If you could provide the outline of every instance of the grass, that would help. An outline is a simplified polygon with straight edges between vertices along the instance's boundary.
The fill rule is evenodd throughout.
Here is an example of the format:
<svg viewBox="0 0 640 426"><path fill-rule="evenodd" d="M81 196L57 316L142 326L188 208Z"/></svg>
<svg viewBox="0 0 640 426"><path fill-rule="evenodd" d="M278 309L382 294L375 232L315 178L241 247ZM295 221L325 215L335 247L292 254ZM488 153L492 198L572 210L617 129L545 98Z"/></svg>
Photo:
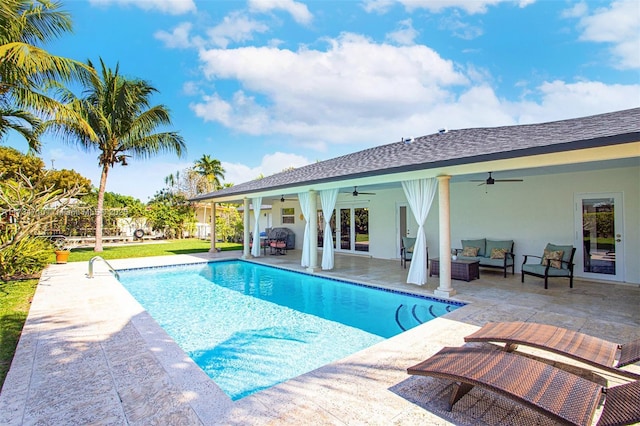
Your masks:
<svg viewBox="0 0 640 426"><path fill-rule="evenodd" d="M29 311L31 301L35 292L38 280L32 280L0 282L0 389L3 384L13 358L18 341ZM126 244L105 247L103 252L99 253L93 252L93 247L81 248L76 248L71 251L69 262L77 262L88 261L97 254L106 259L117 259L207 252L210 248L210 242L196 239L180 240L158 241L136 244ZM234 243L216 243L216 247L224 251L242 249L242 245ZM51 254L51 263L55 263L55 254Z"/></svg>
<svg viewBox="0 0 640 426"><path fill-rule="evenodd" d="M207 252L210 248L210 241L195 239L184 239L182 240L164 240L141 243L128 243L111 246L103 246L103 252L98 253L93 251L93 247L75 248L71 251L69 258L69 262L75 262L88 261L97 254L106 260L158 256ZM231 250L241 250L243 245L235 243L216 243L216 247L224 251ZM51 263L55 263L55 254L51 255Z"/></svg>
<svg viewBox="0 0 640 426"><path fill-rule="evenodd" d="M2 386L14 355L16 347L29 311L31 301L35 292L38 281L37 279L20 281L10 281L8 282L0 281L0 387Z"/></svg>

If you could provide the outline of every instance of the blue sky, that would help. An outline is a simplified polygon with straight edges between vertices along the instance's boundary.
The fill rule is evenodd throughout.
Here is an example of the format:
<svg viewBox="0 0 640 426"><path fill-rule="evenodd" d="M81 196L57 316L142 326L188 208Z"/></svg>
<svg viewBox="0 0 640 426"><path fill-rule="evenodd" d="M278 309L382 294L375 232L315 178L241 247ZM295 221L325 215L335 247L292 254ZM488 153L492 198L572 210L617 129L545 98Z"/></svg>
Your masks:
<svg viewBox="0 0 640 426"><path fill-rule="evenodd" d="M159 90L152 102L170 108L174 127L186 140L188 151L185 157L163 156L147 160L132 160L129 166L111 170L106 190L136 197L145 202L164 185L165 176L190 166L205 153L220 160L226 170L226 182L239 183L294 167L379 145L448 129L523 124L578 117L640 106L640 3L636 0L574 2L570 1L434 0L299 1L287 0L213 1L181 0L62 0L62 5L72 16L75 31L46 46L50 52L83 61L103 59L110 68L119 63L121 74L146 80ZM98 185L97 153L86 153L47 137L41 154L48 167L75 169ZM26 151L26 144L14 134L2 143Z"/></svg>

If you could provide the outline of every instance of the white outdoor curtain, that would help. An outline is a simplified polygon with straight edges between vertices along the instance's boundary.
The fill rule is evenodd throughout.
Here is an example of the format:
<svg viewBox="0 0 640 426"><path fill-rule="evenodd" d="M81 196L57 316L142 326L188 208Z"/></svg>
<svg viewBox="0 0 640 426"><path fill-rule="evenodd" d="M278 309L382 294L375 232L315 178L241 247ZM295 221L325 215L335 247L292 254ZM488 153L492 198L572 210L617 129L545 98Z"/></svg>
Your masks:
<svg viewBox="0 0 640 426"><path fill-rule="evenodd" d="M254 257L259 257L261 248L260 245L260 235L259 226L261 209L262 197L256 197L252 199L255 222L253 236L253 243L251 251L251 255Z"/></svg>
<svg viewBox="0 0 640 426"><path fill-rule="evenodd" d="M320 197L325 225L323 247L322 263L321 265L323 270L331 270L334 266L334 251L332 233L330 222L337 199L338 193L338 189L320 190Z"/></svg>
<svg viewBox="0 0 640 426"><path fill-rule="evenodd" d="M301 261L301 267L309 267L311 258L310 254L309 241L310 223L309 225L310 209L310 205L311 201L309 192L304 192L302 193L298 193L298 197L301 209L303 216L306 221L304 233L302 254Z"/></svg>
<svg viewBox="0 0 640 426"><path fill-rule="evenodd" d="M403 189L418 226L412 259L407 278L407 283L422 285L427 282L427 267L426 244L426 237L424 233L424 225L434 197L437 189L437 179L433 178L427 179L420 179L401 182Z"/></svg>

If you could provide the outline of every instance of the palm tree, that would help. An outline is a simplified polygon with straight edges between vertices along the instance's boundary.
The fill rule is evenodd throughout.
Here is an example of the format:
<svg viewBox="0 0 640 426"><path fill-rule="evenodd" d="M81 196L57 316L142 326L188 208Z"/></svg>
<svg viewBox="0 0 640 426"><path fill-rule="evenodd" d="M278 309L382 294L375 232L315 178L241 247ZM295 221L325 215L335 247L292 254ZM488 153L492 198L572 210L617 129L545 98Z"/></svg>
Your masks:
<svg viewBox="0 0 640 426"><path fill-rule="evenodd" d="M78 145L85 151L98 151L99 165L102 169L98 191L96 218L96 243L93 251L102 252L102 224L104 197L109 170L117 164L126 166L128 158L148 158L163 152L172 152L180 156L186 151L186 146L182 137L177 132L165 131L156 131L161 127L171 125L169 110L163 105L150 106L150 96L158 91L144 80L130 79L119 74L119 65L113 70L108 68L100 58L101 73L86 82L82 98L77 98L70 92L66 92L67 107L82 117L82 122L70 121L53 121L47 124L61 134L65 142ZM93 63L88 60L88 66L95 71ZM91 130L86 132L84 124Z"/></svg>
<svg viewBox="0 0 640 426"><path fill-rule="evenodd" d="M210 155L203 155L200 159L196 160L194 168L199 174L205 177L212 186L210 189L218 190L218 189L222 188L221 180L223 180L225 171L219 160L210 158Z"/></svg>
<svg viewBox="0 0 640 426"><path fill-rule="evenodd" d="M1 0L0 5L0 139L13 129L26 138L31 151L39 152L40 148L37 130L41 120L55 117L71 120L73 112L66 109L55 99L47 95L48 89L52 86L75 79L83 80L88 77L89 69L80 62L50 54L45 50L37 46L59 36L65 32L71 31L71 22L69 14L60 10L60 3L44 0L40 0L36 3L32 0Z"/></svg>

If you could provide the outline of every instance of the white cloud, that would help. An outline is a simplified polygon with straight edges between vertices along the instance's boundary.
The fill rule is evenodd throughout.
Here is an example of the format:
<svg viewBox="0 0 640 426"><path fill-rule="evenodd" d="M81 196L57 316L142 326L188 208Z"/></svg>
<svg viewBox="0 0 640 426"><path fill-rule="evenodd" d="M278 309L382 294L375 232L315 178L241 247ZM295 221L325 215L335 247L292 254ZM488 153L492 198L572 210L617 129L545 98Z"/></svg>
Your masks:
<svg viewBox="0 0 640 426"><path fill-rule="evenodd" d="M211 92L190 106L205 121L217 122L234 131L251 135L277 135L282 143L328 153L333 144L349 145L355 149L393 141L409 135L424 135L443 127L454 128L501 125L575 117L634 107L640 96L640 87L636 85L609 85L598 82L547 82L536 88L522 87L524 100L517 102L500 99L491 86L494 82L489 72L472 64L462 68L443 58L424 45L396 46L374 43L364 37L344 33L340 38L328 40L329 48L325 51L307 49L291 50L263 47L251 47L236 49L213 49L200 52L206 78L238 81L242 88L229 96Z"/></svg>
<svg viewBox="0 0 640 426"><path fill-rule="evenodd" d="M456 37L466 40L471 40L481 36L484 32L481 27L468 24L462 20L458 11L454 11L451 15L443 18L440 22L439 27L452 33Z"/></svg>
<svg viewBox="0 0 640 426"><path fill-rule="evenodd" d="M324 148L324 143L352 143L356 140L384 140L386 134L405 134L398 130L416 112L450 99L452 95L447 88L468 85L468 79L456 69L453 63L444 59L426 46L405 46L377 45L359 35L344 34L338 39L328 40L328 51L301 49L297 51L265 47L250 47L235 49L213 49L200 52L206 78L238 80L243 88L228 99L216 93L208 95L191 107L197 115L206 120L219 122L235 130L251 134L283 134L295 139L297 143ZM267 103L254 100L258 96Z"/></svg>
<svg viewBox="0 0 640 426"><path fill-rule="evenodd" d="M165 47L172 48L187 48L192 46L189 36L192 28L192 23L184 22L175 27L171 32L161 31L157 31L153 36L164 43Z"/></svg>
<svg viewBox="0 0 640 426"><path fill-rule="evenodd" d="M255 179L261 175L266 177L282 171L287 168L292 167L298 168L311 163L308 159L299 155L289 153L275 152L275 153L264 155L259 166L254 167L250 167L245 164L239 163L222 162L222 165L225 170L225 182L237 184L249 181Z"/></svg>
<svg viewBox="0 0 640 426"><path fill-rule="evenodd" d="M89 0L92 5L103 6L110 6L111 4L136 6L144 10L157 10L161 12L176 15L192 12L196 12L196 6L193 0L146 0L142 1L138 0Z"/></svg>
<svg viewBox="0 0 640 426"><path fill-rule="evenodd" d="M536 88L541 97L541 102L522 102L514 105L513 115L518 117L518 123L529 123L551 121L560 119L582 117L612 111L637 108L640 97L640 84L624 85L620 84L608 85L601 82L589 81L570 83L558 81L546 82Z"/></svg>
<svg viewBox="0 0 640 426"><path fill-rule="evenodd" d="M414 44L415 38L420 34L412 25L412 19L407 19L399 22L399 29L390 33L386 34L386 39L400 45L410 45Z"/></svg>
<svg viewBox="0 0 640 426"><path fill-rule="evenodd" d="M369 13L374 12L374 13L383 14L387 12L396 2L396 0L363 0L362 5L364 10Z"/></svg>
<svg viewBox="0 0 640 426"><path fill-rule="evenodd" d="M254 33L264 33L270 29L264 24L252 19L241 12L236 11L225 17L221 23L206 31L210 41L216 46L226 48L232 42L240 43L252 40Z"/></svg>
<svg viewBox="0 0 640 426"><path fill-rule="evenodd" d="M301 24L307 25L313 20L313 16L304 3L298 2L291 0L249 0L249 7L251 11L264 13L274 10L282 10L290 14L295 21Z"/></svg>
<svg viewBox="0 0 640 426"><path fill-rule="evenodd" d="M563 11L561 16L567 18L579 18L586 15L588 12L588 5L583 2L574 5L570 8Z"/></svg>
<svg viewBox="0 0 640 426"><path fill-rule="evenodd" d="M418 9L426 9L432 12L437 13L447 9L459 9L464 11L469 14L483 14L487 12L489 6L494 6L504 2L513 3L517 3L521 7L525 7L534 2L534 0L522 0L520 1L508 0L425 0L396 0L400 3L408 10L411 11Z"/></svg>
<svg viewBox="0 0 640 426"><path fill-rule="evenodd" d="M640 3L636 0L621 0L612 2L609 8L599 8L589 15L585 7L575 8L565 13L566 16L580 16L579 27L583 30L579 40L601 43L607 43L611 45L611 51L615 59L615 66L622 69L640 69Z"/></svg>
<svg viewBox="0 0 640 426"><path fill-rule="evenodd" d="M186 81L183 85L182 87L182 91L185 95L192 96L196 95L200 93L201 93L198 83L193 81Z"/></svg>

